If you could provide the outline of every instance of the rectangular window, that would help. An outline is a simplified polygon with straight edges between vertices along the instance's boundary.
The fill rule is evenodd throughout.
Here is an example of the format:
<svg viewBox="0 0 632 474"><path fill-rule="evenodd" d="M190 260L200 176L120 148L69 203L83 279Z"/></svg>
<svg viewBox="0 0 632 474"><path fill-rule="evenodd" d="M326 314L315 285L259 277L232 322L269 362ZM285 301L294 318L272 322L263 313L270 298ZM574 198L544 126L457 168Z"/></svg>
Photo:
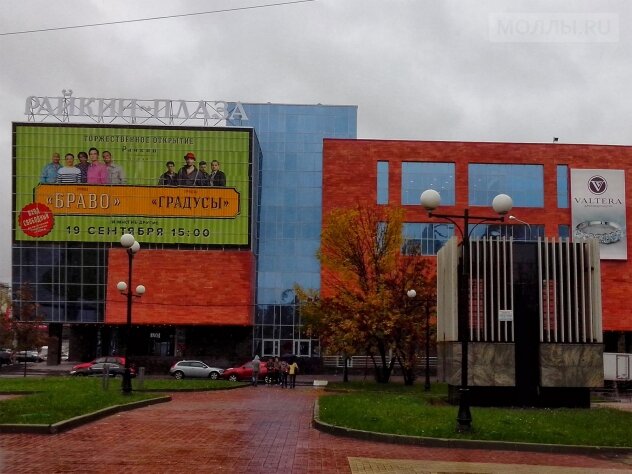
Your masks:
<svg viewBox="0 0 632 474"><path fill-rule="evenodd" d="M559 224L558 227L558 236L561 238L566 238L570 237L570 226L565 224Z"/></svg>
<svg viewBox="0 0 632 474"><path fill-rule="evenodd" d="M420 205L419 199L422 192L428 189L433 189L437 191L441 194L441 205L454 205L455 201L455 163L408 162L402 162L402 204L407 205Z"/></svg>
<svg viewBox="0 0 632 474"><path fill-rule="evenodd" d="M558 208L569 208L568 183L568 165L557 165L557 204Z"/></svg>
<svg viewBox="0 0 632 474"><path fill-rule="evenodd" d="M386 222L378 222L377 224L376 235L376 244L378 248L384 248L385 244L386 244L386 240L388 228Z"/></svg>
<svg viewBox="0 0 632 474"><path fill-rule="evenodd" d="M539 237L544 239L544 225L540 225L536 224L532 225L524 223L510 225L504 224L477 224L470 225L470 238L474 239L507 237L511 237L517 241L537 241Z"/></svg>
<svg viewBox="0 0 632 474"><path fill-rule="evenodd" d="M512 199L514 207L544 207L544 190L543 165L475 164L470 164L468 168L469 190L469 204L473 206L490 206L495 196L502 193L509 195Z"/></svg>
<svg viewBox="0 0 632 474"><path fill-rule="evenodd" d="M389 174L389 163L385 161L379 161L377 164L377 204L388 204L388 200L389 188L388 184Z"/></svg>
<svg viewBox="0 0 632 474"><path fill-rule="evenodd" d="M454 234L454 226L450 224L418 223L404 223L403 228L403 238L402 255L436 255L441 248Z"/></svg>

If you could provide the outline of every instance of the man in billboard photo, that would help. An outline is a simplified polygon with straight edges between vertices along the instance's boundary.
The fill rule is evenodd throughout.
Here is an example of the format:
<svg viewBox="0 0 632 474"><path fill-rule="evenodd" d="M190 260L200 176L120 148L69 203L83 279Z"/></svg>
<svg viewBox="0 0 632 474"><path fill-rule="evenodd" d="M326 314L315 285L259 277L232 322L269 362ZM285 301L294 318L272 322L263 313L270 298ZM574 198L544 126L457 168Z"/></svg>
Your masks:
<svg viewBox="0 0 632 474"><path fill-rule="evenodd" d="M196 185L199 186L211 186L211 182L209 173L207 171L207 165L206 161L201 161L199 165L199 179Z"/></svg>
<svg viewBox="0 0 632 474"><path fill-rule="evenodd" d="M40 183L57 183L57 171L61 168L60 159L60 154L56 152L52 153L51 162L44 167L40 176Z"/></svg>
<svg viewBox="0 0 632 474"><path fill-rule="evenodd" d="M87 173L87 184L108 184L108 172L105 165L99 161L99 150L94 147L90 148L88 153L90 162Z"/></svg>
<svg viewBox="0 0 632 474"><path fill-rule="evenodd" d="M110 151L104 151L102 155L106 168L108 172L108 184L126 184L126 180L125 175L123 168L119 165L115 164L112 160L112 156Z"/></svg>
<svg viewBox="0 0 632 474"><path fill-rule="evenodd" d="M185 161L185 165L179 171L177 176L178 186L196 186L199 178L199 172L195 165L195 154L189 151L184 157Z"/></svg>
<svg viewBox="0 0 632 474"><path fill-rule="evenodd" d="M57 171L57 184L75 184L81 182L81 172L78 168L74 166L74 155L68 152L65 156L65 165Z"/></svg>
<svg viewBox="0 0 632 474"><path fill-rule="evenodd" d="M168 161L166 164L167 171L160 176L158 183L158 185L167 186L177 186L178 183L177 178L177 174L175 171L175 163L172 161Z"/></svg>
<svg viewBox="0 0 632 474"><path fill-rule="evenodd" d="M80 183L87 183L87 172L89 167L88 158L88 154L84 151L80 151L77 155L79 162L76 166L81 172L80 179Z"/></svg>
<svg viewBox="0 0 632 474"><path fill-rule="evenodd" d="M211 186L226 186L226 177L224 173L220 169L220 164L218 160L213 160L211 163L211 171L210 176L211 182Z"/></svg>

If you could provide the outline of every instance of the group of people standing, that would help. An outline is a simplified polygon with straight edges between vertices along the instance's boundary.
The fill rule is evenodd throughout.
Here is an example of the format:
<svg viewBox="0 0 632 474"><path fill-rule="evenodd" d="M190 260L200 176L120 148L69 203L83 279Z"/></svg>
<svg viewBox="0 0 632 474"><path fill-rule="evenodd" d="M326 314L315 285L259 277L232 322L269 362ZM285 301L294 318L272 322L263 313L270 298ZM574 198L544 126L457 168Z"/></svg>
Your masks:
<svg viewBox="0 0 632 474"><path fill-rule="evenodd" d="M177 173L175 170L175 163L171 161L166 162L167 171L160 176L158 183L159 185L174 186L226 186L226 176L220 169L220 164L218 160L214 160L210 162L211 170L207 171L207 164L204 160L199 162L199 170L195 165L196 158L194 153L190 152L184 156L185 164Z"/></svg>
<svg viewBox="0 0 632 474"><path fill-rule="evenodd" d="M121 166L114 164L111 151L104 151L102 155L103 162L98 161L100 153L98 149L93 147L89 149L88 153L82 151L77 154L78 163L75 165L75 156L71 153L67 153L64 158L64 166L60 164L61 159L59 153L52 153L51 162L44 167L40 176L40 183L49 184L57 183L62 184L75 184L79 183L94 184L125 184L126 180L124 171Z"/></svg>
<svg viewBox="0 0 632 474"><path fill-rule="evenodd" d="M271 385L277 385L283 388L288 388L288 378L289 380L289 388L295 388L296 382L296 375L298 374L299 368L295 359L292 359L291 364L284 360L280 360L278 356L273 359L271 357L265 364L267 372ZM255 355L252 364L253 371L252 384L257 387L259 377L261 370L261 364L263 364L258 355Z"/></svg>
<svg viewBox="0 0 632 474"><path fill-rule="evenodd" d="M64 163L62 167L60 154L56 152L52 154L51 161L43 169L40 176L40 183L49 184L57 183L64 184L75 184L79 183L94 184L126 184L125 172L122 167L114 163L111 151L102 151L103 162L99 161L100 151L94 147L89 149L88 153L82 151L77 154L77 164L73 153L67 153L64 158ZM220 170L220 164L218 160L211 161L209 171L205 161L199 162L199 170L195 165L196 158L194 153L190 152L184 156L185 164L177 173L175 169L175 163L171 161L166 162L167 170L159 179L158 185L177 186L226 186L226 174Z"/></svg>

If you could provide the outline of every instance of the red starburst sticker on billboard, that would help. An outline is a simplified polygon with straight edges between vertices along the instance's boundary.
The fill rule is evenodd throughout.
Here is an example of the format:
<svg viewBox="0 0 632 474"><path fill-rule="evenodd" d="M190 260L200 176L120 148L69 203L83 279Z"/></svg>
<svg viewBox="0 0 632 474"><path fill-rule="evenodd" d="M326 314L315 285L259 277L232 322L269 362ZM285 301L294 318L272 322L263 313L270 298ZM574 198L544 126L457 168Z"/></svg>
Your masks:
<svg viewBox="0 0 632 474"><path fill-rule="evenodd" d="M48 234L52 229L54 225L54 217L51 210L45 204L39 203L32 203L27 205L21 210L18 221L20 227L23 232L29 236L34 237L42 237Z"/></svg>

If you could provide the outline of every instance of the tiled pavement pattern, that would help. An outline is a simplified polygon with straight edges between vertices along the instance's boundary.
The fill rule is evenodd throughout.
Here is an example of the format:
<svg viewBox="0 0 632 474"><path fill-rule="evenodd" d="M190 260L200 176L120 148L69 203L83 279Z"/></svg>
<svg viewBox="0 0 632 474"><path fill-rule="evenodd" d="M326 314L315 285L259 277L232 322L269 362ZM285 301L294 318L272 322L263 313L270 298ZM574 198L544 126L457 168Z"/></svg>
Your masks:
<svg viewBox="0 0 632 474"><path fill-rule="evenodd" d="M605 474L611 474L625 472L629 470L615 470L605 469L597 471L593 468L588 468L526 465L461 462L402 460L393 460L350 457L351 473L356 474L368 473L409 474L445 474L468 473L501 474L507 473L518 474L539 474L543 473L552 474L578 474L599 472Z"/></svg>
<svg viewBox="0 0 632 474"><path fill-rule="evenodd" d="M311 427L313 404L320 390L309 387L300 387L294 390L260 386L220 392L175 393L172 401L118 414L60 434L50 435L0 434L0 472L13 474L26 473L328 473L388 472L423 473L501 472L584 473L632 472L632 458L609 455L578 455L414 447L340 438L319 432Z"/></svg>

